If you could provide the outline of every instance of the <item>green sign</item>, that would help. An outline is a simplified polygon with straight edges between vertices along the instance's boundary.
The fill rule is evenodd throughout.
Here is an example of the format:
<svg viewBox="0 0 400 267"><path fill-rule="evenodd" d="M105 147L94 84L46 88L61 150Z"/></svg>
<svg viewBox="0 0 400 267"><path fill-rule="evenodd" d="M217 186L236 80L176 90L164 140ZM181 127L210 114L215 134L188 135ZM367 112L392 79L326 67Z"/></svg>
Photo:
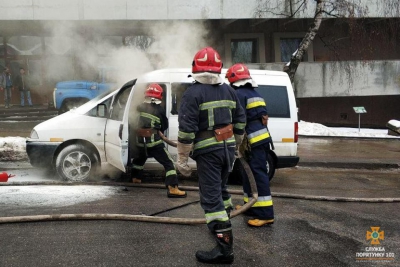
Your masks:
<svg viewBox="0 0 400 267"><path fill-rule="evenodd" d="M367 113L366 109L363 107L353 107L353 108L356 114L357 113Z"/></svg>

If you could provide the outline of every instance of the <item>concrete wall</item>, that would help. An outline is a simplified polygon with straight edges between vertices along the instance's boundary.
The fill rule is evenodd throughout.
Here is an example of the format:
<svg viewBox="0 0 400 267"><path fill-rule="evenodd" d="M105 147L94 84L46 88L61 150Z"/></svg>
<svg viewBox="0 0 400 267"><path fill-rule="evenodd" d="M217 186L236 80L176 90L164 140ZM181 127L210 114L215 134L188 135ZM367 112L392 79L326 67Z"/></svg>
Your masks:
<svg viewBox="0 0 400 267"><path fill-rule="evenodd" d="M295 91L300 120L319 123L329 126L348 127L358 127L358 115L354 112L353 107L364 106L368 113L361 115L361 127L368 127L385 129L388 121L392 119L400 120L400 61L371 61L367 62L357 61L349 61L347 62L323 62L308 63L304 62L300 64L295 77ZM282 70L283 64L270 64L249 64L251 68L274 70Z"/></svg>
<svg viewBox="0 0 400 267"><path fill-rule="evenodd" d="M351 96L393 95L400 95L400 61L343 61L341 62L316 62L312 63L306 62L301 63L296 73L294 86L296 91L297 98L314 97L328 97ZM270 64L248 64L253 68L273 70L282 70L283 64Z"/></svg>
<svg viewBox="0 0 400 267"><path fill-rule="evenodd" d="M285 11L285 3L288 1L276 0L268 0L263 1L255 0L167 0L148 0L144 1L120 0L7 0L0 0L0 20L166 20L189 19L234 19L257 18L282 18L279 14ZM355 2L368 7L368 17L399 17L398 3L397 8L387 8L393 1L396 5L397 0L387 0L383 1L369 0L359 0ZM315 1L307 1L306 10L298 14L295 18L312 18L315 10ZM257 13L256 10L262 10L266 8L270 10L275 7L274 12L265 12Z"/></svg>
<svg viewBox="0 0 400 267"><path fill-rule="evenodd" d="M385 129L388 121L393 119L400 120L400 94L396 95L386 95L339 97L324 97L298 98L297 102L299 110L299 119L309 122L316 122L327 126L342 127L358 127L359 115L354 111L353 107L358 107L362 106L366 109L367 113L361 114L360 117L361 127L376 128Z"/></svg>

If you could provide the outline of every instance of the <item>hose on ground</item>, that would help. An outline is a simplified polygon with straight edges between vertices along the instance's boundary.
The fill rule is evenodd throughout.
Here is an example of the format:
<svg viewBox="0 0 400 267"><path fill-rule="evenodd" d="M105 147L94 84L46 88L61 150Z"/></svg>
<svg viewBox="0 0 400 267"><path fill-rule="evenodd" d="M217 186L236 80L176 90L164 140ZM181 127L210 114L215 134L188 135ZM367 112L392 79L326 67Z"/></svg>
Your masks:
<svg viewBox="0 0 400 267"><path fill-rule="evenodd" d="M33 222L46 221L55 221L78 220L123 220L130 221L151 222L156 223L179 224L205 224L206 222L205 218L198 219L188 218L158 217L160 216L133 215L127 214L57 214L52 215L42 215L22 216L0 217L0 224L7 223ZM232 211L230 215L232 218L246 211L257 202L258 194L257 188L253 174L247 162L242 158L239 159L248 177L252 192L252 196L247 203L243 205L240 209ZM161 188L165 189L165 185Z"/></svg>
<svg viewBox="0 0 400 267"><path fill-rule="evenodd" d="M346 202L355 202L378 203L385 203L400 202L400 198L367 198L345 197L331 196L309 195L293 194L289 193L275 192L271 192L271 196L277 198L285 198L316 201L323 201ZM23 186L46 185L55 185L72 186L87 185L118 186L133 187L137 187L159 189L165 189L165 185L157 184L138 184L118 182L72 182L56 182L47 181L45 182L17 182L10 184L0 184L0 186L16 186L14 185ZM184 186L180 185L179 188L186 191L198 191L200 188L193 186ZM243 190L236 190L228 189L228 192L233 195L243 195Z"/></svg>

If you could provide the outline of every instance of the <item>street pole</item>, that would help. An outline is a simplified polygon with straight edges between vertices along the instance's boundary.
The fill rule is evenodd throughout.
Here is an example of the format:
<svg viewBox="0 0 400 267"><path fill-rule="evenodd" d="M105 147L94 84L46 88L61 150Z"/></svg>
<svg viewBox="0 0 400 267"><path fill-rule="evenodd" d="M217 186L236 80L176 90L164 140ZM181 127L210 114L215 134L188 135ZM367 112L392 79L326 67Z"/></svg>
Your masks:
<svg viewBox="0 0 400 267"><path fill-rule="evenodd" d="M363 107L353 107L353 108L356 114L357 113L359 116L359 121L358 119L359 123L359 134L360 132L361 125L360 123L360 119L361 113L367 113L366 109Z"/></svg>

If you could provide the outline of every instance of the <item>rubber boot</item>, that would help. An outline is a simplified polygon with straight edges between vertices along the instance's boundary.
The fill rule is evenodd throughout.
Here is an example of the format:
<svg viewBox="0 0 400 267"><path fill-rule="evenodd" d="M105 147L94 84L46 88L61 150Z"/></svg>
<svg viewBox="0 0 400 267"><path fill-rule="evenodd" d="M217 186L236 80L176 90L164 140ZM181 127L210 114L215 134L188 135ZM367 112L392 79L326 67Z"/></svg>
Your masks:
<svg viewBox="0 0 400 267"><path fill-rule="evenodd" d="M180 191L177 185L170 186L169 184L167 194L168 198L186 198L187 194L185 191Z"/></svg>
<svg viewBox="0 0 400 267"><path fill-rule="evenodd" d="M233 237L232 230L228 224L217 224L214 229L215 231L214 235L216 239L217 243L216 247L210 251L197 251L196 256L197 260L204 263L215 264L229 264L234 261L233 246Z"/></svg>
<svg viewBox="0 0 400 267"><path fill-rule="evenodd" d="M270 225L274 223L274 219L263 220L257 219L250 219L252 220L248 220L248 225L255 227L260 227L266 225Z"/></svg>

